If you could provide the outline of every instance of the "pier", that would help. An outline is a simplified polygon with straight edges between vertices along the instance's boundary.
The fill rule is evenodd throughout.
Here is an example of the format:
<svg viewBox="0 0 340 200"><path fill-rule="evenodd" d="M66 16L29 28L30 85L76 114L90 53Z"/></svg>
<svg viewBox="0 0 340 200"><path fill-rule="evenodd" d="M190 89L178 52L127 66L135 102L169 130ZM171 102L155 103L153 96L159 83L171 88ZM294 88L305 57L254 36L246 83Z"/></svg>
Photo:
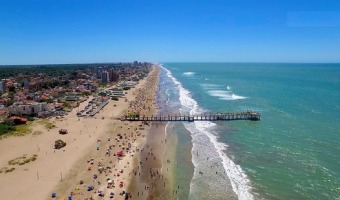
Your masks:
<svg viewBox="0 0 340 200"><path fill-rule="evenodd" d="M247 111L247 112L225 113L210 114L192 115L170 115L148 116L139 116L138 114L134 115L126 115L121 117L120 120L125 121L144 121L149 122L156 121L156 122L183 121L191 122L198 121L223 121L240 120L244 120L259 121L260 119L260 114L257 112Z"/></svg>

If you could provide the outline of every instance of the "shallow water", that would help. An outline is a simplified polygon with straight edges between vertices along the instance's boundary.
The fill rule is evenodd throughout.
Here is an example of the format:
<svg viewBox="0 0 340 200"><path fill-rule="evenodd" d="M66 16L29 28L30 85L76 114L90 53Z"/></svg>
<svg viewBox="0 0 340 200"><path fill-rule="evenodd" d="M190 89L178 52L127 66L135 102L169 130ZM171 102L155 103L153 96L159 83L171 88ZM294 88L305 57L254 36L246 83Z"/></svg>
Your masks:
<svg viewBox="0 0 340 200"><path fill-rule="evenodd" d="M185 113L220 112L254 110L261 112L262 116L260 122L241 121L210 123L182 123L175 128L179 138L190 135L192 145L192 162L195 167L195 171L190 184L189 197L193 199L200 195L206 195L207 198L218 199L218 194L225 194L242 199L256 198L275 199L332 199L339 198L340 190L340 137L339 133L340 127L340 65L305 64L217 63L165 63L164 67L171 72L171 76L163 71L160 91L165 87L167 102L164 107L164 112L176 113L180 112ZM198 150L200 156L195 157ZM202 177L199 171L204 172ZM203 176L205 181L200 181Z"/></svg>

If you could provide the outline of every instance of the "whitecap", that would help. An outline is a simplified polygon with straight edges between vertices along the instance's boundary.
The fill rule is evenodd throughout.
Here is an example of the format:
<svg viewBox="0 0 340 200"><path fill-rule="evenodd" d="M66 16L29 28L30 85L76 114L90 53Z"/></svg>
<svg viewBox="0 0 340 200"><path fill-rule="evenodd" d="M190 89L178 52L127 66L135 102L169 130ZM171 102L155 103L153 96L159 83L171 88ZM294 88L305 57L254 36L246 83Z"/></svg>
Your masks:
<svg viewBox="0 0 340 200"><path fill-rule="evenodd" d="M196 72L183 72L184 77L185 76L190 77L194 76Z"/></svg>
<svg viewBox="0 0 340 200"><path fill-rule="evenodd" d="M200 84L201 88L205 90L210 90L217 89L221 87L221 85L214 84L210 84L206 83L207 84Z"/></svg>
<svg viewBox="0 0 340 200"><path fill-rule="evenodd" d="M237 100L246 99L247 97L242 96L234 94L232 91L218 90L210 90L206 92L211 96L216 97L217 97L221 100L229 100L227 101L233 100Z"/></svg>

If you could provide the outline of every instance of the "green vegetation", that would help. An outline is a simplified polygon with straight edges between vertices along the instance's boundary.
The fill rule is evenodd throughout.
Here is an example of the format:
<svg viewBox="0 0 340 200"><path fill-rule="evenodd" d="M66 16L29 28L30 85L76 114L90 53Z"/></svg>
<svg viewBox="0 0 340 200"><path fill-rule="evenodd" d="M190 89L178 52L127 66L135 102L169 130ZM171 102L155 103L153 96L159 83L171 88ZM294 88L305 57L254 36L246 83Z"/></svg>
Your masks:
<svg viewBox="0 0 340 200"><path fill-rule="evenodd" d="M131 112L128 113L129 117L134 118L139 118L139 113Z"/></svg>
<svg viewBox="0 0 340 200"><path fill-rule="evenodd" d="M39 135L42 134L42 131L35 131L31 134L35 135Z"/></svg>
<svg viewBox="0 0 340 200"><path fill-rule="evenodd" d="M8 165L23 165L28 163L31 162L35 161L37 159L38 155L35 154L29 157L28 158L27 154L23 154L25 155L16 158L9 161L8 160Z"/></svg>
<svg viewBox="0 0 340 200"><path fill-rule="evenodd" d="M15 130L13 135L20 136L26 135L32 133L32 130L30 126L31 125L29 122L28 124L24 124L15 126L16 128L16 130Z"/></svg>
<svg viewBox="0 0 340 200"><path fill-rule="evenodd" d="M40 100L40 102L53 103L53 99L47 99L45 100Z"/></svg>
<svg viewBox="0 0 340 200"><path fill-rule="evenodd" d="M51 129L56 127L54 123L51 122L47 119L38 119L35 123L40 125L44 125L46 129Z"/></svg>
<svg viewBox="0 0 340 200"><path fill-rule="evenodd" d="M108 83L101 82L100 84L99 82L99 86L102 87L107 87Z"/></svg>
<svg viewBox="0 0 340 200"><path fill-rule="evenodd" d="M36 119L34 117L30 116L26 116L27 120L30 121L34 121Z"/></svg>
<svg viewBox="0 0 340 200"><path fill-rule="evenodd" d="M87 96L91 95L91 92L87 91L85 91L80 94L83 96Z"/></svg>
<svg viewBox="0 0 340 200"><path fill-rule="evenodd" d="M1 123L0 124L0 136L10 132L16 131L16 127L11 124L10 121L5 121Z"/></svg>
<svg viewBox="0 0 340 200"><path fill-rule="evenodd" d="M10 168L6 167L4 167L0 169L0 173L4 173L2 172L7 173L14 171L16 169L14 167Z"/></svg>
<svg viewBox="0 0 340 200"><path fill-rule="evenodd" d="M57 127L52 123L48 122L45 126L46 129L51 129Z"/></svg>
<svg viewBox="0 0 340 200"><path fill-rule="evenodd" d="M15 100L11 98L9 101L7 101L5 105L8 107L9 106L13 105L15 102Z"/></svg>
<svg viewBox="0 0 340 200"><path fill-rule="evenodd" d="M23 65L25 66L15 65L1 66L0 71L0 78L3 78L14 77L19 74L26 75L31 75L40 74L40 73L55 77L60 76L71 76L76 77L78 73L76 72L79 71L83 71L88 67L92 67L92 65L87 64L81 65L83 64L63 64L59 65ZM52 85L54 84L51 81Z"/></svg>
<svg viewBox="0 0 340 200"><path fill-rule="evenodd" d="M111 100L118 101L120 99L117 97L112 97Z"/></svg>

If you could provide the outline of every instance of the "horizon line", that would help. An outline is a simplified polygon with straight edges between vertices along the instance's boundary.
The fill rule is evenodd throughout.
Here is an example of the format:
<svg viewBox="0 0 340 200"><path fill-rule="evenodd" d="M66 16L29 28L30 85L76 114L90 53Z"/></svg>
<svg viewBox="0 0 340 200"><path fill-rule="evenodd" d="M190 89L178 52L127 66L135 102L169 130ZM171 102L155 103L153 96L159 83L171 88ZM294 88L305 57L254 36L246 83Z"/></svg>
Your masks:
<svg viewBox="0 0 340 200"><path fill-rule="evenodd" d="M147 61L140 61L136 60L139 62L143 62L155 64L170 63L239 63L260 64L340 64L340 60L339 62L292 62L286 61L288 62L282 61L275 61L277 62L269 61L163 61L159 62ZM7 66L32 66L37 65L35 66L48 65L79 65L100 64L116 64L121 63L123 64L132 63L135 61L118 61L114 62L87 62L89 63L83 62L85 63L80 62L76 62L72 63L73 62L67 63L45 63L25 64L0 64L0 67Z"/></svg>

